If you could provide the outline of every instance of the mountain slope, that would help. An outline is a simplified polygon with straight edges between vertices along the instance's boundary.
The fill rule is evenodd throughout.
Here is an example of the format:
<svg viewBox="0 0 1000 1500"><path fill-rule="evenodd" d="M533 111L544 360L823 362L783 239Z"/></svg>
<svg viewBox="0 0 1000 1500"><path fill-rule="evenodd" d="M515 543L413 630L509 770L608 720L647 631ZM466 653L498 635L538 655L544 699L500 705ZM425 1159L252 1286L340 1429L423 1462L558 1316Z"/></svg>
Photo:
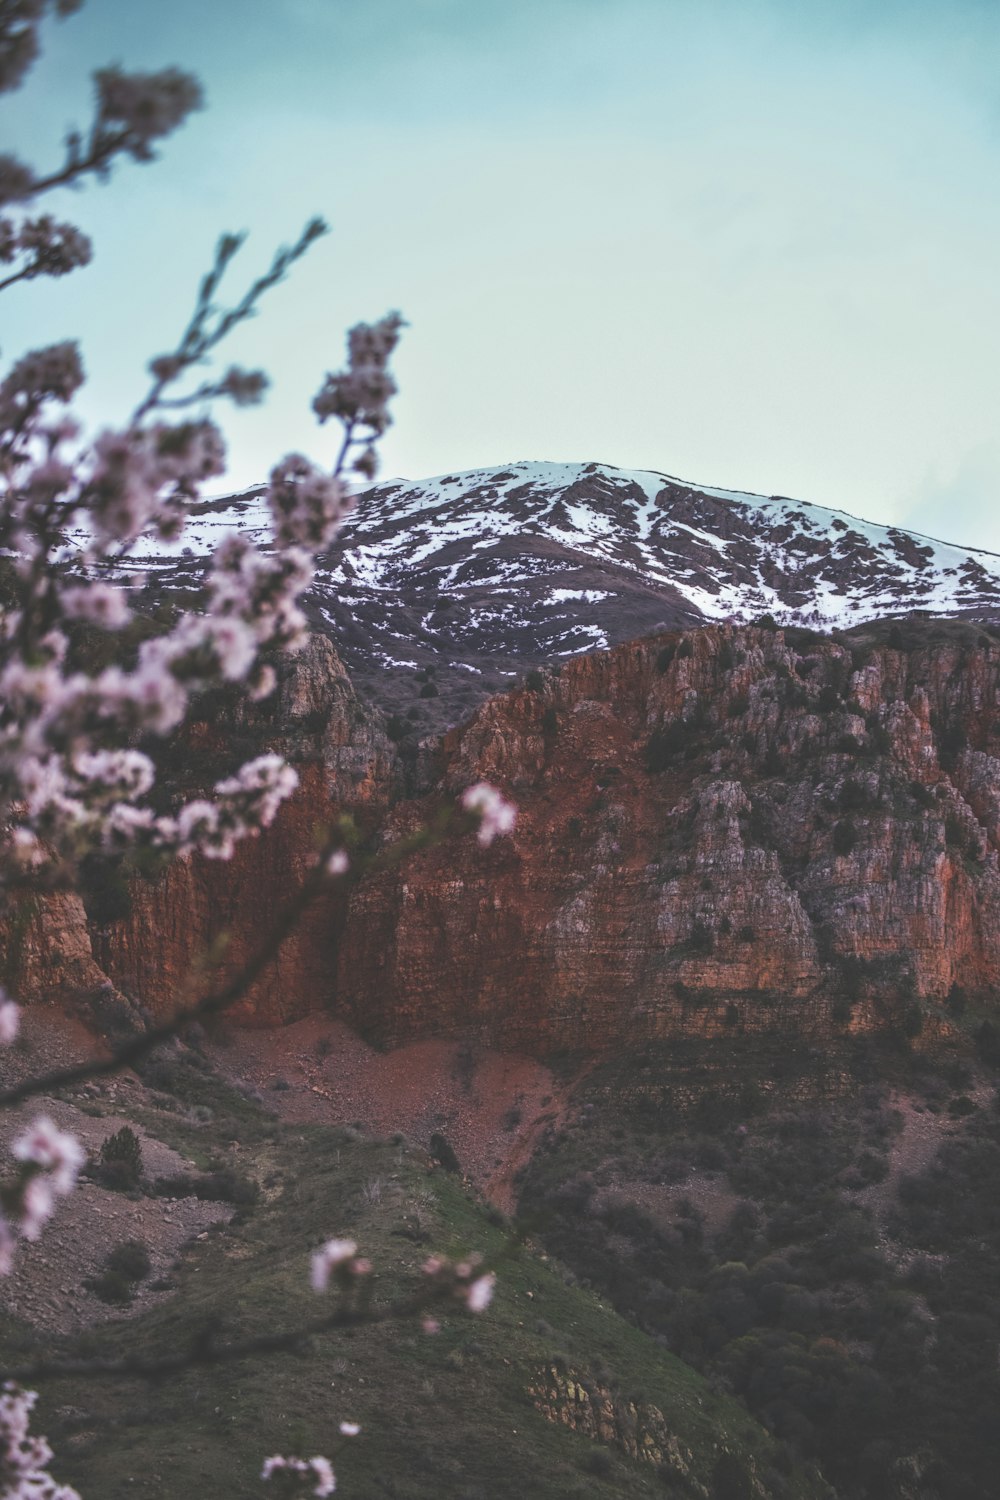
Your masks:
<svg viewBox="0 0 1000 1500"><path fill-rule="evenodd" d="M693 485L659 472L619 470L605 464L526 463L415 482L391 481L362 493L351 521L319 571L310 602L312 622L336 642L355 680L391 711L406 712L424 729L456 721L479 699L538 663L607 646L662 628L772 615L781 622L835 628L917 610L940 616L994 617L1000 613L1000 557L857 519L849 514L791 500ZM228 527L266 536L266 509L260 489L200 506L191 529L187 557L163 552L163 544L151 542L146 559L160 585L193 582L205 557Z"/></svg>

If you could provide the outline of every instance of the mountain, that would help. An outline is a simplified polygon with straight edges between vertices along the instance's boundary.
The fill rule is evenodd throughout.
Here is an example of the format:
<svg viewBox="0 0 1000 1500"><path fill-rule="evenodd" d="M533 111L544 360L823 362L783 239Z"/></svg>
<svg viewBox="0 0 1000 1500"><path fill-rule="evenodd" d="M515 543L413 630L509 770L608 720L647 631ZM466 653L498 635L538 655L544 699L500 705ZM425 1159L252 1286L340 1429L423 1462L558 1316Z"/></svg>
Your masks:
<svg viewBox="0 0 1000 1500"><path fill-rule="evenodd" d="M391 481L364 491L337 545L323 561L308 605L313 626L333 639L360 691L425 732L459 721L479 701L536 666L619 643L656 630L723 621L747 623L765 614L780 622L830 630L918 610L937 616L1000 617L1000 557L861 520L850 514L791 500L694 485L662 473L619 469L603 464L520 463L415 482ZM198 506L183 555L150 541L145 559L159 587L194 583L205 558L227 527L265 537L268 521L261 488Z"/></svg>

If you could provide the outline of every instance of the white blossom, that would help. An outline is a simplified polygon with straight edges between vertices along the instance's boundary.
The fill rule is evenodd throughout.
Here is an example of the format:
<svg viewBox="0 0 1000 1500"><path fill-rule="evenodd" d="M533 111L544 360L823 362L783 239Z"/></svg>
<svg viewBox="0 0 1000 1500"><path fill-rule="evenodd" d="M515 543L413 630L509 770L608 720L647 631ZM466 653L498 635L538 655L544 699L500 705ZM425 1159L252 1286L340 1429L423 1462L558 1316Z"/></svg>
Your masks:
<svg viewBox="0 0 1000 1500"><path fill-rule="evenodd" d="M489 1272L473 1280L468 1286L465 1300L470 1311L474 1313L480 1313L488 1307L492 1299L496 1281L495 1273Z"/></svg>
<svg viewBox="0 0 1000 1500"><path fill-rule="evenodd" d="M51 1174L54 1190L61 1195L70 1192L75 1185L78 1173L85 1160L85 1152L74 1135L60 1130L47 1116L38 1116L26 1132L13 1143L12 1153L17 1160L39 1166L46 1172Z"/></svg>
<svg viewBox="0 0 1000 1500"><path fill-rule="evenodd" d="M4 990L0 987L0 1046L11 1046L17 1038L20 1024L20 1007L6 995Z"/></svg>
<svg viewBox="0 0 1000 1500"><path fill-rule="evenodd" d="M354 1260L357 1253L357 1246L354 1241L345 1239L331 1239L313 1254L311 1262L311 1285L316 1292L323 1292L327 1289L331 1273L339 1266L345 1266Z"/></svg>
<svg viewBox="0 0 1000 1500"><path fill-rule="evenodd" d="M57 1485L46 1469L54 1454L44 1438L30 1435L30 1415L38 1396L8 1381L0 1395L0 1494L7 1500L80 1500L78 1493L70 1487Z"/></svg>
<svg viewBox="0 0 1000 1500"><path fill-rule="evenodd" d="M461 798L461 805L468 812L478 814L480 821L477 837L481 846L488 847L496 837L510 833L515 825L517 814L516 807L505 800L497 788L486 782L480 782L466 789Z"/></svg>

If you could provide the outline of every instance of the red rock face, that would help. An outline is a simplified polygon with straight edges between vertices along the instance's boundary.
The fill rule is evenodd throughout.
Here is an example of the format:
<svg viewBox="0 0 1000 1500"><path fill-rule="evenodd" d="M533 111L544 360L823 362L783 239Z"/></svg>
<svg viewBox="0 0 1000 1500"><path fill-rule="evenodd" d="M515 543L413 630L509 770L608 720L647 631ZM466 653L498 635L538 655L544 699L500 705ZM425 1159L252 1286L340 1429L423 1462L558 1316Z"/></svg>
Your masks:
<svg viewBox="0 0 1000 1500"><path fill-rule="evenodd" d="M339 955L338 1006L360 1029L384 1042L471 1030L493 1045L534 1052L638 1046L651 1039L769 1031L823 1038L852 1029L916 1024L916 1005L942 1006L954 984L989 999L1000 984L1000 726L997 718L1000 648L984 635L915 650L861 650L803 634L712 628L573 660L541 690L491 699L468 725L446 736L436 795L395 809L389 825L398 832L429 815L436 801L483 777L500 785L521 807L516 834L483 853L471 836L416 856L399 870L362 883L353 896Z"/></svg>
<svg viewBox="0 0 1000 1500"><path fill-rule="evenodd" d="M159 1016L223 983L256 952L285 900L298 888L325 833L342 813L351 813L363 827L384 814L394 785L395 765L392 746L381 731L380 718L361 707L335 651L325 639L314 637L281 686L270 724L263 729L267 744L299 763L300 786L267 833L240 843L231 862L194 858L178 861L158 881L132 883L129 918L93 932L94 953L117 987ZM334 992L337 944L343 918L344 896L334 888L308 910L267 970L229 1015L242 1024L275 1025L330 1006ZM193 726L201 749L214 735L223 754L234 726Z"/></svg>
<svg viewBox="0 0 1000 1500"><path fill-rule="evenodd" d="M277 961L238 1008L237 1019L267 1026L330 1008L378 1044L472 1035L496 1047L542 1055L565 1049L598 1052L659 1041L746 1033L824 1039L888 1026L940 1035L959 988L987 1005L1000 993L1000 645L970 627L952 627L911 650L853 646L800 632L715 627L627 645L568 662L537 691L518 691L491 700L426 756L424 796L400 802L392 748L357 700L331 647L317 641L283 690L270 742L299 760L303 786L269 833L244 845L230 864L186 860L156 884L135 887L130 918L93 935L94 966L76 907L69 946L83 981L105 974L130 997L162 1015L190 993L191 968L223 931L230 935L220 977L248 955L308 866L318 827L348 808L382 841L414 829L476 780L495 781L521 808L516 832L482 851L472 833L458 833L313 908ZM44 933L26 944L37 989L44 988Z"/></svg>

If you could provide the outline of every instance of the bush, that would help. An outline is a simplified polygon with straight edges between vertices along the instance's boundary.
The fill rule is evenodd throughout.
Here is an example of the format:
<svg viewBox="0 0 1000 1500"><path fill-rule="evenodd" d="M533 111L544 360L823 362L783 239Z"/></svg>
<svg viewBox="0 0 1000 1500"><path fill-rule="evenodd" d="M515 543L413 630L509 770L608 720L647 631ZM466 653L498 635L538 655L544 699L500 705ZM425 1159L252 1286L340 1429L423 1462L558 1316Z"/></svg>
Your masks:
<svg viewBox="0 0 1000 1500"><path fill-rule="evenodd" d="M138 1185L142 1172L142 1153L139 1138L129 1126L124 1126L104 1141L99 1154L96 1175L103 1185L117 1191L128 1191Z"/></svg>
<svg viewBox="0 0 1000 1500"><path fill-rule="evenodd" d="M149 1275L152 1268L149 1252L145 1244L137 1240L129 1240L115 1247L108 1256L106 1262L106 1269L120 1275L133 1282L144 1280Z"/></svg>
<svg viewBox="0 0 1000 1500"><path fill-rule="evenodd" d="M133 1299L135 1288L133 1281L118 1272L107 1270L98 1276L88 1280L83 1284L102 1301L110 1305L126 1305Z"/></svg>
<svg viewBox="0 0 1000 1500"><path fill-rule="evenodd" d="M532 669L527 674L525 680L525 686L528 691L539 693L543 690L545 681L542 672L536 669Z"/></svg>
<svg viewBox="0 0 1000 1500"><path fill-rule="evenodd" d="M435 1132L430 1137L429 1148L432 1159L446 1171L454 1173L460 1173L460 1164L454 1149L442 1134Z"/></svg>
<svg viewBox="0 0 1000 1500"><path fill-rule="evenodd" d="M259 1187L253 1180L242 1176L229 1167L202 1174L181 1173L157 1179L154 1185L154 1191L157 1196L179 1198L193 1196L201 1200L227 1202L240 1207L252 1206L259 1197Z"/></svg>

